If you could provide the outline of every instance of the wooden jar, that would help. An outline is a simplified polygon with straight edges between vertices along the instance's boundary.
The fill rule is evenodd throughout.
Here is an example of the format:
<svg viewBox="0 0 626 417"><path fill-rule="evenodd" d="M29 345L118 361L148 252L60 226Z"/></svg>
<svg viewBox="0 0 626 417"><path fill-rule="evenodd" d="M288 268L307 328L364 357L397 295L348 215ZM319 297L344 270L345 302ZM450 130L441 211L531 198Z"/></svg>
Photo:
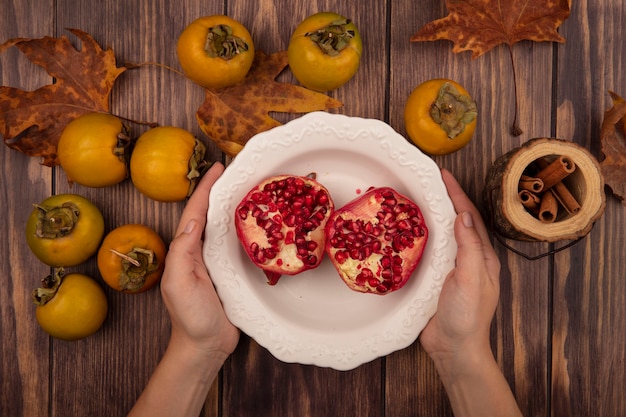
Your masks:
<svg viewBox="0 0 626 417"><path fill-rule="evenodd" d="M517 240L552 242L577 239L588 234L596 220L603 214L606 201L604 189L604 181L598 161L585 149L574 143L560 139L550 138L534 138L497 159L488 172L485 190L485 204L496 231L506 237ZM552 219L539 213L537 208L529 208L523 204L524 197L520 195L520 181L526 177L536 178L536 174L549 164L554 166L560 160L564 161L564 168L569 170L566 177L557 183L577 203L577 207L568 211L560 202ZM554 197L557 187L552 187L537 194L542 202L545 195L546 205L555 203L546 201Z"/></svg>

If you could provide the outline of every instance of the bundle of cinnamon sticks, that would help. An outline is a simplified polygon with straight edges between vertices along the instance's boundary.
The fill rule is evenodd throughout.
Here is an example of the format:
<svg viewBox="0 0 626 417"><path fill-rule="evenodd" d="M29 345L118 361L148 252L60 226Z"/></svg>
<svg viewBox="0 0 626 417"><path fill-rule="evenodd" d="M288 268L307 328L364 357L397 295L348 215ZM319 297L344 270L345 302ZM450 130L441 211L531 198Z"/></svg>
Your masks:
<svg viewBox="0 0 626 417"><path fill-rule="evenodd" d="M556 221L561 208L571 215L580 210L580 205L574 196L562 181L576 170L576 164L568 156L560 156L550 162L544 157L535 160L536 167L532 167L520 177L518 192L519 198L523 206L543 223L551 223Z"/></svg>

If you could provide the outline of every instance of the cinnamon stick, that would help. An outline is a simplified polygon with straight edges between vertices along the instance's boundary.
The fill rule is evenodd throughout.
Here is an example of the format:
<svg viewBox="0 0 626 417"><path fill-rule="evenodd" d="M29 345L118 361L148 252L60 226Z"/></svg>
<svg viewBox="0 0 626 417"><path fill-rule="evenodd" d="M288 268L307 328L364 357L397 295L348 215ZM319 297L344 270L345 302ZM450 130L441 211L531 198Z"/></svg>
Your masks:
<svg viewBox="0 0 626 417"><path fill-rule="evenodd" d="M574 162L568 156L560 156L550 163L549 164L545 158L541 158L537 161L540 167L540 171L537 173L536 177L542 180L544 185L544 191L546 191L561 181L575 171L576 167Z"/></svg>
<svg viewBox="0 0 626 417"><path fill-rule="evenodd" d="M541 193L544 188L544 184L542 180L538 178L526 175L522 175L519 182L519 190L527 190L534 193Z"/></svg>
<svg viewBox="0 0 626 417"><path fill-rule="evenodd" d="M550 191L569 214L573 214L577 212L582 208L576 199L562 182L560 182L551 187Z"/></svg>
<svg viewBox="0 0 626 417"><path fill-rule="evenodd" d="M528 190L521 190L518 194L522 204L526 209L531 211L535 213L538 211L540 204L540 200L539 196L535 194Z"/></svg>
<svg viewBox="0 0 626 417"><path fill-rule="evenodd" d="M558 202L556 198L552 192L547 192L542 195L540 205L539 212L538 216L540 221L544 223L551 223L555 221L558 213Z"/></svg>

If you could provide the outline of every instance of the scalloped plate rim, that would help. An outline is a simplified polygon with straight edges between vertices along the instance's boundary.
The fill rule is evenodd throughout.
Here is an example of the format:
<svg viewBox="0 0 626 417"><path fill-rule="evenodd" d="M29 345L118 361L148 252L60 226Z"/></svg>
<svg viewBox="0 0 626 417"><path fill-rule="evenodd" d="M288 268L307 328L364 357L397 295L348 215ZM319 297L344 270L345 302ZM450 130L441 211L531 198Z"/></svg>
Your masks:
<svg viewBox="0 0 626 417"><path fill-rule="evenodd" d="M445 277L454 264L456 249L452 226L456 215L436 164L386 123L376 119L368 119L324 112L311 112L270 130L255 135L227 167L224 173L214 184L209 199L203 257L228 317L233 324L283 362L313 365L341 370L349 370L412 344L435 311L438 298ZM308 271L296 277L283 277L275 287L261 287L258 281L259 270L244 255L232 226L232 211L252 186L269 176L284 173L275 166L300 166L301 156L307 155L312 168L329 165L317 178L329 188L337 207L355 197L359 189L376 177L367 178L369 171L364 171L354 178L351 172L335 172L332 157L343 158L344 153L356 160L349 168L359 171L363 162L379 162L378 174L397 182L393 186L416 201L422 210L429 230L429 239L420 265L407 285L400 290L384 296L357 293L348 289L337 275L336 283L325 276L321 284L354 309L365 308L360 304L369 304L388 315L370 318L373 323L367 326L349 321L340 329L334 329L326 323L317 323L308 315L299 321L290 316L298 313L298 307L309 308L325 307L338 309L336 305L325 306L319 294L307 304L307 294L316 294L318 287L311 287L310 275L315 276L318 270ZM368 141L380 147L380 152L372 152L362 147L355 147L355 141ZM406 185L406 175L417 173L427 177ZM223 257L224 248L239 252L237 256ZM282 314L280 303L289 303L286 314ZM343 192L333 194L331 184ZM389 326L380 332L374 326ZM282 290L281 299L272 299ZM307 173L286 172L303 176ZM353 186L345 184L361 182Z"/></svg>

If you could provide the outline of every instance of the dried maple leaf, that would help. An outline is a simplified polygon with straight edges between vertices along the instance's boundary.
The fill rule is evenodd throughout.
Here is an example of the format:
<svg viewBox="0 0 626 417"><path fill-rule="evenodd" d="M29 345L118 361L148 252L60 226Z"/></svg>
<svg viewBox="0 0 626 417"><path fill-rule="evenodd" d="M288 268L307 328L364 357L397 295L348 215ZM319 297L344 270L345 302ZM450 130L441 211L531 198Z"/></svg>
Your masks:
<svg viewBox="0 0 626 417"><path fill-rule="evenodd" d="M249 73L241 83L218 90L206 90L205 101L198 110L196 115L200 127L207 136L216 143L223 152L230 156L235 156L252 136L282 124L270 116L269 112L299 113L336 108L342 106L341 102L323 94L293 84L277 82L275 78L281 73L288 64L286 50L268 55L258 50L255 56L255 61Z"/></svg>
<svg viewBox="0 0 626 417"><path fill-rule="evenodd" d="M56 83L43 86L33 91L27 91L5 86L0 86L0 130L6 145L28 155L41 157L44 165L50 166L59 165L55 147L64 128L72 119L88 112L108 112L110 93L116 79L126 68L117 68L113 50L103 50L89 34L76 29L70 29L83 43L80 51L74 48L66 36L58 38L46 37L40 39L20 38L10 39L0 46L0 53L13 46L17 47L31 62L44 68L50 76L54 77Z"/></svg>
<svg viewBox="0 0 626 417"><path fill-rule="evenodd" d="M611 189L615 196L622 200L622 204L626 206L626 139L624 133L624 128L626 125L626 102L613 93L612 95L614 106L606 111L601 128L601 148L604 158L600 164L605 182Z"/></svg>
<svg viewBox="0 0 626 417"><path fill-rule="evenodd" d="M570 0L446 0L446 6L449 12L448 16L428 23L410 38L411 42L424 41L447 40L454 42L453 52L473 51L472 58L476 58L501 44L507 45L512 58L511 47L520 40L565 42L564 38L558 34L557 29L568 17L570 12ZM515 118L511 132L516 136L522 133L517 124L517 95L515 101Z"/></svg>

